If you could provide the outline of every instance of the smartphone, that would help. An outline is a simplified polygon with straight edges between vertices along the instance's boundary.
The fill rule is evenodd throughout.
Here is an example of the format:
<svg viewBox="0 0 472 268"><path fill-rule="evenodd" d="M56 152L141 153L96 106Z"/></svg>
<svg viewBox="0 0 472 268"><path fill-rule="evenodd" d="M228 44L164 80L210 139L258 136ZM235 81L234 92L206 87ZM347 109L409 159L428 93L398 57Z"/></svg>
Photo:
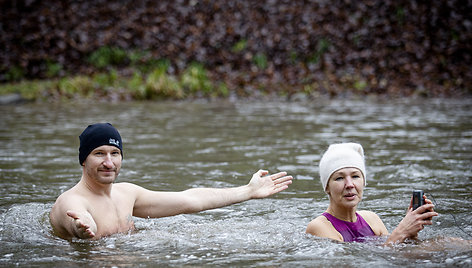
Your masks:
<svg viewBox="0 0 472 268"><path fill-rule="evenodd" d="M414 190L413 193L413 210L415 210L419 207L425 204L424 197L423 199L424 192L421 190Z"/></svg>

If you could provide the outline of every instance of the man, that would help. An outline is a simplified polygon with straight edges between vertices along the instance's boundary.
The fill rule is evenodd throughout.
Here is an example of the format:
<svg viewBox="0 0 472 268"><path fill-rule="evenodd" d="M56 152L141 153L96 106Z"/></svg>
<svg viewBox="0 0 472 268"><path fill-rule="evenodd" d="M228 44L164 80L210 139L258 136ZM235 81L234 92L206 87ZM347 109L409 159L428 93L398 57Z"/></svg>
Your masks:
<svg viewBox="0 0 472 268"><path fill-rule="evenodd" d="M130 183L114 183L120 171L123 156L121 135L110 123L98 123L87 127L80 136L79 161L82 166L82 176L80 181L72 188L61 194L57 199L50 212L50 222L56 234L65 239L77 238L90 239L95 239L116 233L126 232L135 228L132 216L144 218L154 218L170 216L185 213L192 213L225 206L251 199L263 198L279 192L287 188L292 182L292 177L282 172L270 176L266 170L260 170L254 174L248 185L231 188L196 188L178 192L168 192L152 191Z"/></svg>

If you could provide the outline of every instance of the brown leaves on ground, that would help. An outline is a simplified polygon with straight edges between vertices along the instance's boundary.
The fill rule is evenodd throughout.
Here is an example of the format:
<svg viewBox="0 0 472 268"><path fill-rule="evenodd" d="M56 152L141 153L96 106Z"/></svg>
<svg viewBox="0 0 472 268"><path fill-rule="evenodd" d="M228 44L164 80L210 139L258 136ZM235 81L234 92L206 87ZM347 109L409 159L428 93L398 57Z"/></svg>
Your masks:
<svg viewBox="0 0 472 268"><path fill-rule="evenodd" d="M448 96L471 93L472 2L459 0L445 1L398 0L371 1L335 0L295 1L277 0L255 1L182 1L148 1L144 0L96 1L5 0L0 2L0 81L5 81L7 71L14 66L21 66L28 78L43 78L47 70L47 62L58 62L68 74L89 74L96 71L87 61L87 57L99 48L105 46L149 51L154 58L168 58L172 64L171 72L179 73L192 62L202 62L209 71L212 78L225 82L230 89L238 90L239 94L249 94L252 89L262 89L268 92L282 90L290 94L300 91L338 95L347 92L402 95Z"/></svg>

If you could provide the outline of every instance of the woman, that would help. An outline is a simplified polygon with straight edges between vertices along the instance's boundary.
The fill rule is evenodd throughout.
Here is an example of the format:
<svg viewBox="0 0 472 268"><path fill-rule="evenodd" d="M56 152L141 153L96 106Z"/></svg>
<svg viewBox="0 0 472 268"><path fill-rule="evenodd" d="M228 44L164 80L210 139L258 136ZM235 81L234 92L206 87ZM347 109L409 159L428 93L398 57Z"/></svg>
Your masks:
<svg viewBox="0 0 472 268"><path fill-rule="evenodd" d="M431 217L439 215L433 209L434 206L431 201L425 198L425 205L424 205L413 211L411 203L404 218L390 235L384 224L376 213L369 211L357 211L357 207L362 199L364 186L366 185L366 172L364 160L364 154L362 146L356 143L343 143L330 145L320 161L320 178L324 191L328 194L330 202L329 206L325 212L310 222L305 232L316 236L346 242L359 241L366 237L373 236L388 236L387 243L400 243L409 238L415 239L419 231L423 229L425 225L432 225Z"/></svg>

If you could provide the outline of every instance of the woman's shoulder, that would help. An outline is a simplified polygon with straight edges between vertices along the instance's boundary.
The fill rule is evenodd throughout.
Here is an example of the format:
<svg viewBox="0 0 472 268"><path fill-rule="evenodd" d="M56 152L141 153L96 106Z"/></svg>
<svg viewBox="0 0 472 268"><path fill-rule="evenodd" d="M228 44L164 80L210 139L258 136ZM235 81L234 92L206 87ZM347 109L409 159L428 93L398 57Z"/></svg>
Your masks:
<svg viewBox="0 0 472 268"><path fill-rule="evenodd" d="M319 215L310 222L309 225L313 225L324 224L329 223L328 219L323 215Z"/></svg>
<svg viewBox="0 0 472 268"><path fill-rule="evenodd" d="M320 237L328 238L336 240L343 241L340 233L336 231L336 230L331 223L325 216L321 215L311 221L308 225L306 229L306 233L314 235Z"/></svg>
<svg viewBox="0 0 472 268"><path fill-rule="evenodd" d="M369 210L359 210L356 212L362 216L376 216L378 215L374 212Z"/></svg>
<svg viewBox="0 0 472 268"><path fill-rule="evenodd" d="M375 219L379 219L379 217L375 212L366 210L361 210L356 212L364 218L364 219L368 218Z"/></svg>
<svg viewBox="0 0 472 268"><path fill-rule="evenodd" d="M388 231L380 217L374 212L365 210L361 210L363 211L357 211L357 212L369 225L376 235L388 235Z"/></svg>

